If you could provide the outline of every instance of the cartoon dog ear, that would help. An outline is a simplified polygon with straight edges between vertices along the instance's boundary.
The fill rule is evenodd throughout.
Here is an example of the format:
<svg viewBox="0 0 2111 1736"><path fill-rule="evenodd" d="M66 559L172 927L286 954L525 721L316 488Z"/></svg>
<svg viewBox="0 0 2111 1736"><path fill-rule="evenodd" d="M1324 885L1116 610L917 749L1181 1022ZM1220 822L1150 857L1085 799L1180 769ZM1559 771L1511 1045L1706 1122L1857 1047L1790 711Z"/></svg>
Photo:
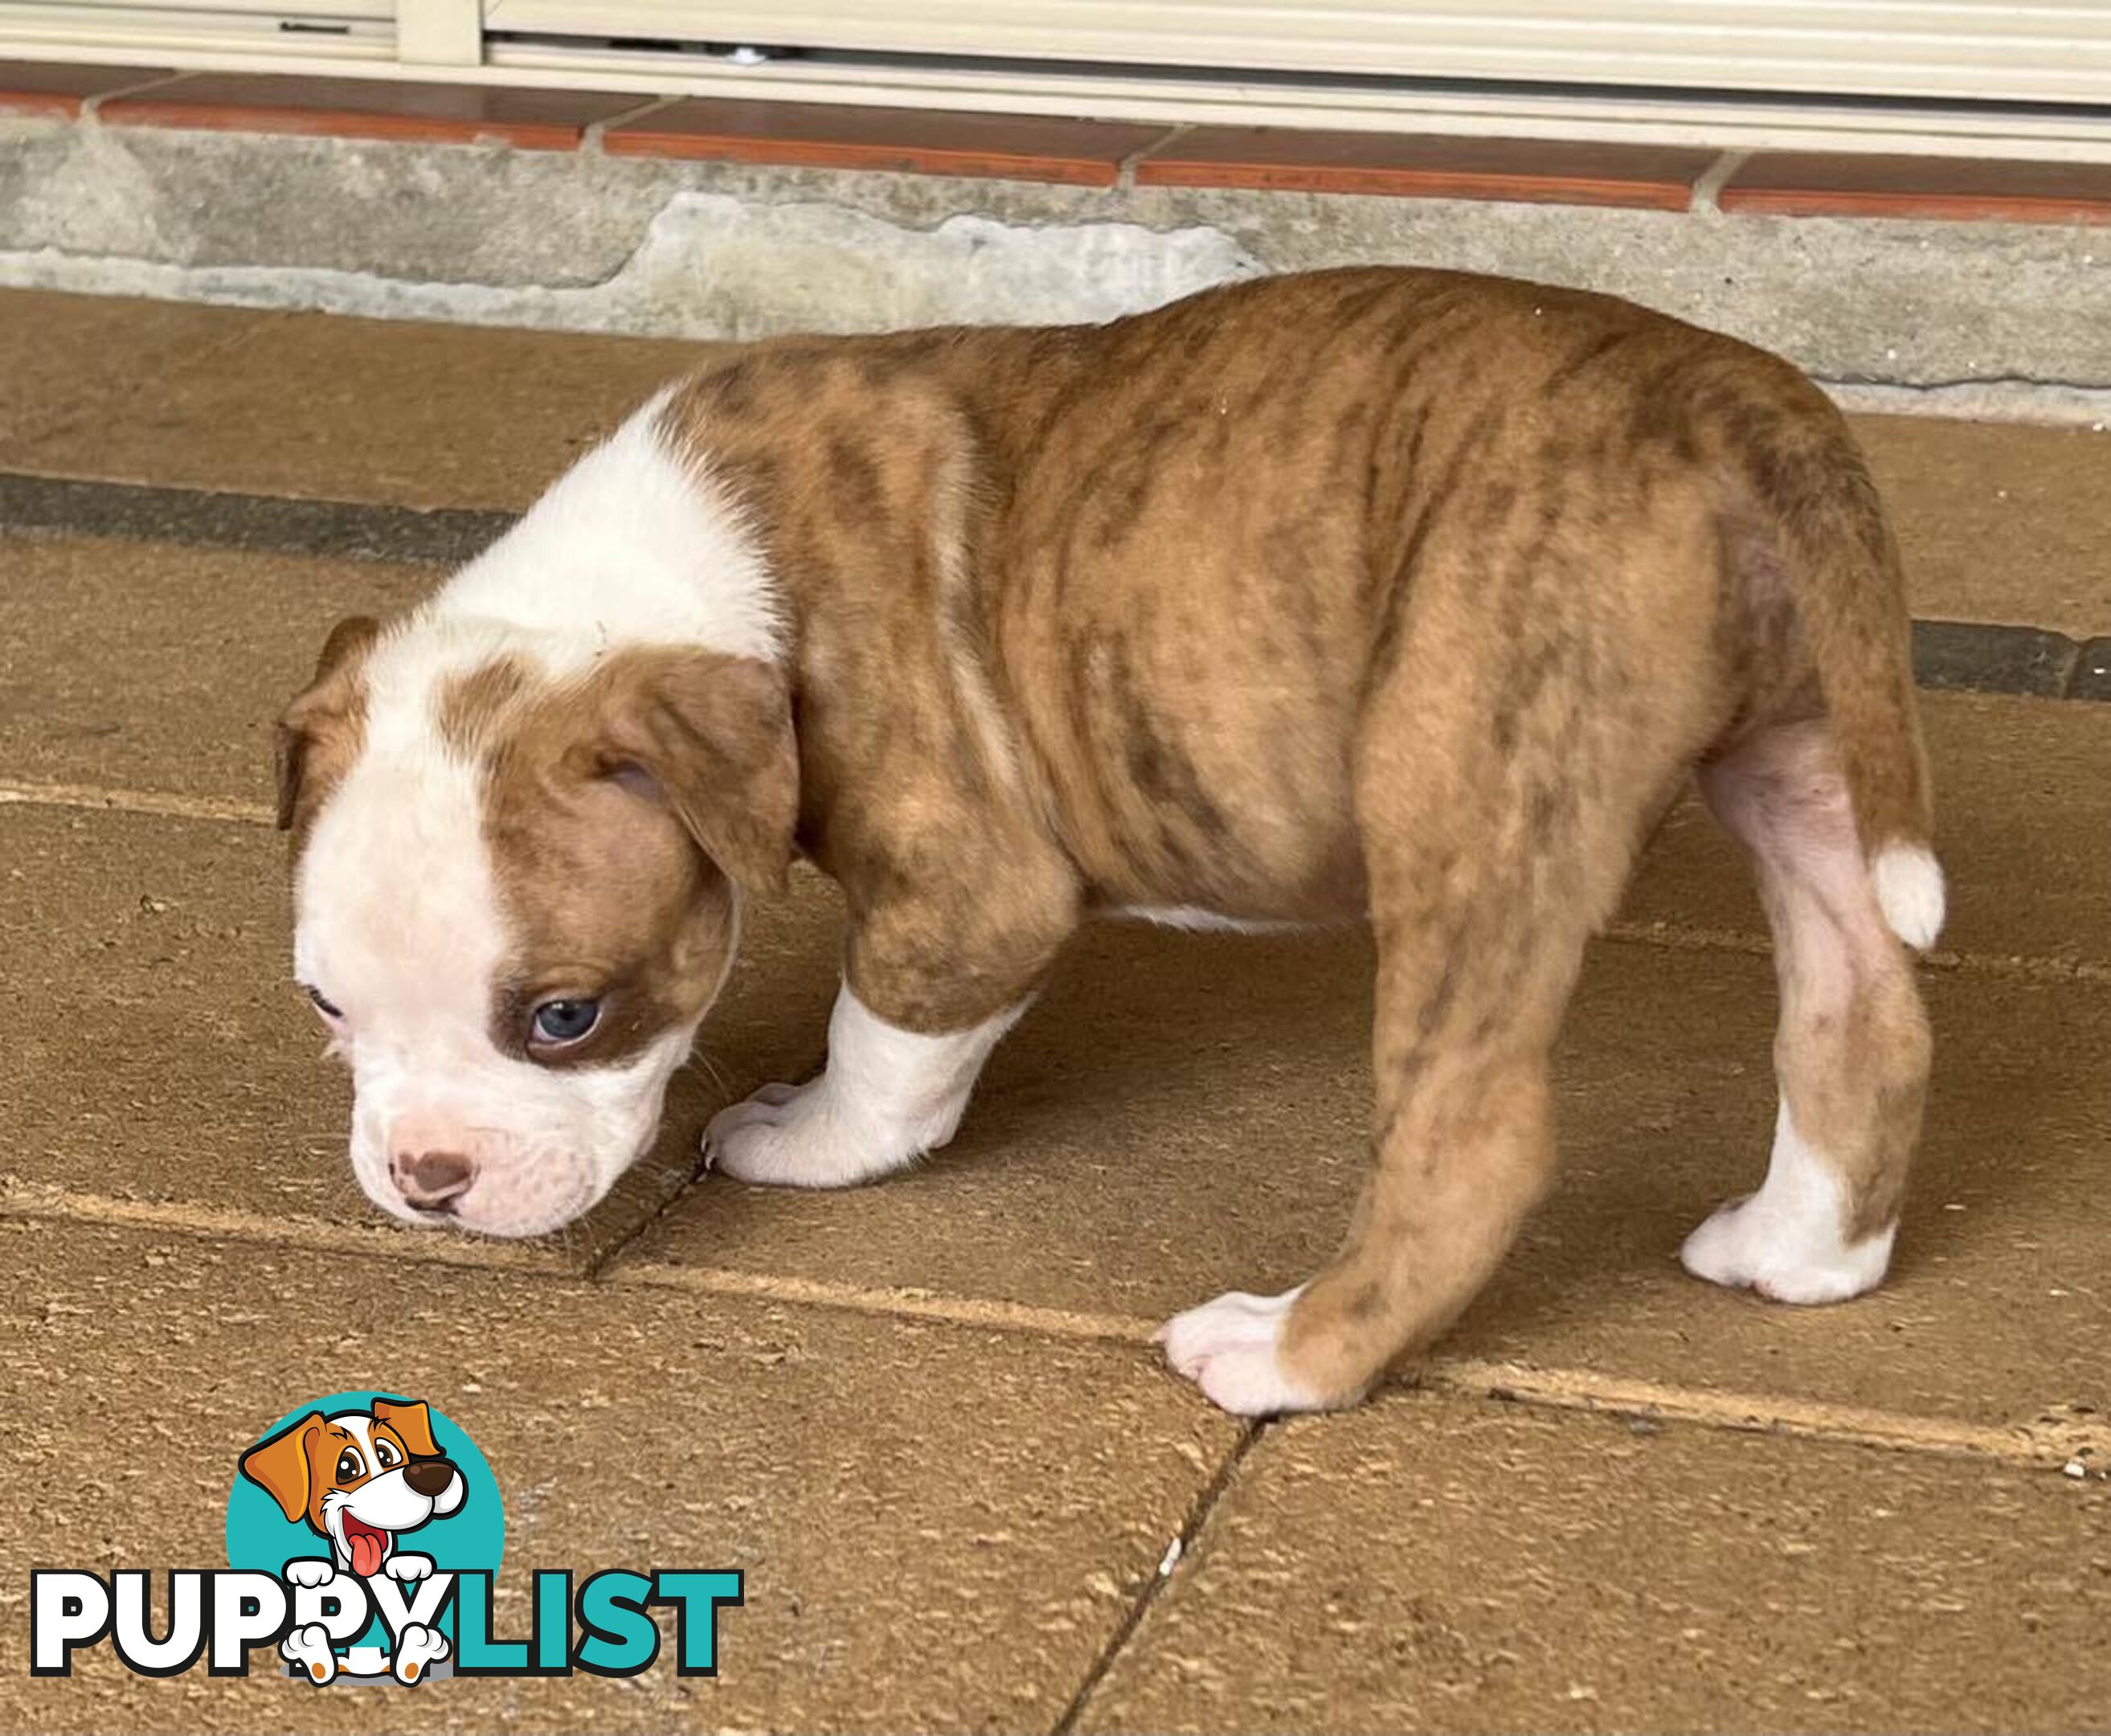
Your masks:
<svg viewBox="0 0 2111 1736"><path fill-rule="evenodd" d="M429 1407L424 1402L376 1398L371 1406L371 1413L376 1421L388 1423L397 1430L414 1457L432 1457L442 1455L432 1431Z"/></svg>
<svg viewBox="0 0 2111 1736"><path fill-rule="evenodd" d="M311 1470L307 1442L325 1424L321 1413L314 1412L251 1448L239 1461L240 1473L272 1495L288 1521L306 1520L311 1491Z"/></svg>

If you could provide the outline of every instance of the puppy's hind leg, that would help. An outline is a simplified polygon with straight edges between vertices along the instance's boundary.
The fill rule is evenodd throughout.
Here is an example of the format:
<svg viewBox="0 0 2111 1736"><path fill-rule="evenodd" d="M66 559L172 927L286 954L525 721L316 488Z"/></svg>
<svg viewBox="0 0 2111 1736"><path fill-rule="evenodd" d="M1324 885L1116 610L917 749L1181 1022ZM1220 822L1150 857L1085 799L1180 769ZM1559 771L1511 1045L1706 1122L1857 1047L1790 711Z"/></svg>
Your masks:
<svg viewBox="0 0 2111 1736"><path fill-rule="evenodd" d="M1357 772L1357 799L1378 953L1373 1166L1342 1249L1310 1284L1273 1299L1230 1294L1174 1319L1163 1333L1169 1361L1226 1409L1246 1414L1321 1408L1354 1402L1391 1362L1427 1345L1459 1315L1493 1270L1554 1174L1550 1054L1589 938L1616 903L1644 829L1682 765L1681 734L1591 712L1590 697L1547 670L1537 689L1500 657L1463 679L1413 657L1369 700Z"/></svg>
<svg viewBox="0 0 2111 1736"><path fill-rule="evenodd" d="M1768 1175L1758 1193L1724 1207L1694 1231L1682 1249L1682 1263L1696 1275L1791 1302L1840 1301L1875 1287L1886 1270L1910 1158L1918 1139L1930 1060L1930 1032L1904 951L1887 919L1877 880L1865 862L1838 757L1825 724L1813 722L1770 728L1703 773L1702 787L1716 815L1750 852L1774 938L1782 1016L1774 1050L1780 1101ZM1931 940L1940 916L1905 925ZM1919 902L1940 911L1940 879Z"/></svg>
<svg viewBox="0 0 2111 1736"><path fill-rule="evenodd" d="M1169 1361L1223 1408L1243 1414L1314 1409L1355 1401L1394 1358L1428 1343L1454 1320L1494 1269L1553 1175L1549 1058L1559 1016L1577 973L1587 926L1558 906L1541 911L1509 904L1493 884L1509 880L1483 838L1448 862L1443 850L1388 837L1371 851L1378 949L1373 1162L1343 1249L1318 1279L1278 1298L1230 1294L1174 1319L1164 1334Z"/></svg>

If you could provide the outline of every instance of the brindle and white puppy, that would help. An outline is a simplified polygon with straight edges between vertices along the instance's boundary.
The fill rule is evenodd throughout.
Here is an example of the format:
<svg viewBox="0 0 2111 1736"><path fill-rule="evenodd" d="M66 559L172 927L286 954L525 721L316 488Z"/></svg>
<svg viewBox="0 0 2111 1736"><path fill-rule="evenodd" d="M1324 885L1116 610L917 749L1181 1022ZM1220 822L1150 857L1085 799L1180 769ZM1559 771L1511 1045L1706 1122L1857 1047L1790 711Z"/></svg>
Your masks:
<svg viewBox="0 0 2111 1736"><path fill-rule="evenodd" d="M352 1161L370 1196L402 1217L528 1235L584 1211L639 1153L734 952L742 896L774 886L801 851L842 884L851 923L825 1072L725 1110L706 1136L719 1168L755 1182L843 1186L890 1171L951 1137L980 1067L1081 920L1107 912L1229 925L1368 916L1378 946L1372 1176L1338 1257L1288 1295L1220 1297L1169 1324L1168 1356L1222 1406L1254 1413L1343 1404L1446 1326L1489 1275L1552 1172L1548 1056L1588 937L1611 916L1642 842L1690 776L1752 855L1777 943L1781 1111L1765 1184L1696 1229L1683 1257L1700 1276L1802 1302L1853 1296L1884 1274L1922 1110L1930 1039L1904 947L1932 944L1943 916L1897 556L1862 458L1832 405L1788 365L1731 340L1600 297L1453 274L1369 269L1245 283L1100 328L955 330L750 345L661 394L433 599L394 624L344 623L282 726L282 807L297 847L298 965L356 1075Z"/></svg>

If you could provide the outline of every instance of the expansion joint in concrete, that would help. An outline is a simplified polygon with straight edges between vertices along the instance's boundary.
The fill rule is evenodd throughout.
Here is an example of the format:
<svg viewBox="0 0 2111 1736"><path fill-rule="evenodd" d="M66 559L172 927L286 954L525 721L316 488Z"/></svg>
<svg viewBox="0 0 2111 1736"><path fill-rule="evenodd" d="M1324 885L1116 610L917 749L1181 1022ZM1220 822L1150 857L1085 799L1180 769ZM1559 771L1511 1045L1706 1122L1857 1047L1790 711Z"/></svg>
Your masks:
<svg viewBox="0 0 2111 1736"><path fill-rule="evenodd" d="M1097 1688L1121 1656L1203 1533L1216 1508L1246 1460L1271 1425L1248 1422L1242 1426L1241 1433L1196 1499L1160 1565L1139 1588L1121 1621L1085 1675L1074 1695L1053 1727L1053 1736L1072 1736Z"/></svg>

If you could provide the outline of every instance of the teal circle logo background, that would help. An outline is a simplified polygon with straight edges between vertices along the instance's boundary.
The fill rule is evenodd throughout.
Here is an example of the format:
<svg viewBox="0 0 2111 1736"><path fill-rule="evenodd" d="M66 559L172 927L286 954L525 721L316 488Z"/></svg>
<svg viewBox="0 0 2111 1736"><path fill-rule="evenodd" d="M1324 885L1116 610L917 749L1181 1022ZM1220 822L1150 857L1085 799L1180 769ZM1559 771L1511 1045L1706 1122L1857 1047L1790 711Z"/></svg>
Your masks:
<svg viewBox="0 0 2111 1736"><path fill-rule="evenodd" d="M397 1549L431 1556L437 1571L487 1570L497 1574L505 1544L505 1520L499 1488L486 1459L465 1432L429 1402L429 1417L435 1443L465 1481L465 1500L455 1511L398 1536ZM302 1521L288 1521L271 1495L243 1475L236 1466L225 1527L229 1567L282 1575L288 1562L331 1555L330 1543ZM259 1443L313 1412L330 1416L348 1411L367 1411L376 1397L402 1400L418 1396L378 1389L357 1389L325 1395L296 1406L259 1434Z"/></svg>

